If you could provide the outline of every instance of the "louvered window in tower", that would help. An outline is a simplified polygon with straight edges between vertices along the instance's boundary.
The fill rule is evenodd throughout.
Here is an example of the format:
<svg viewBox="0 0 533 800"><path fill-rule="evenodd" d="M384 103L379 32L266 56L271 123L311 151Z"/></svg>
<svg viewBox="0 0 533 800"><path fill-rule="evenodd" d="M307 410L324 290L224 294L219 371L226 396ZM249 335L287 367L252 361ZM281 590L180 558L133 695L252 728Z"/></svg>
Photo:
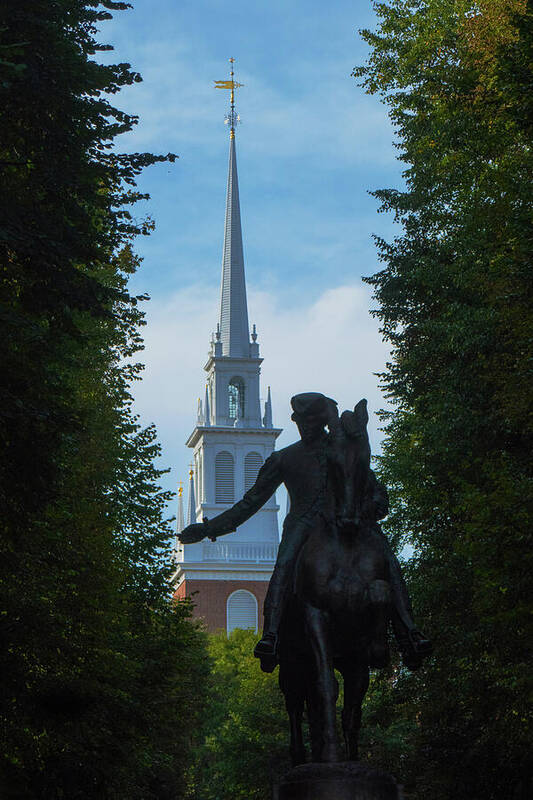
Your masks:
<svg viewBox="0 0 533 800"><path fill-rule="evenodd" d="M246 455L244 463L244 488L246 492L253 486L263 462L261 455L257 452L251 452Z"/></svg>
<svg viewBox="0 0 533 800"><path fill-rule="evenodd" d="M243 379L239 377L233 377L230 381L228 387L229 409L229 419L236 419L238 415L240 418L244 418L245 400L245 388Z"/></svg>
<svg viewBox="0 0 533 800"><path fill-rule="evenodd" d="M234 501L234 460L232 454L226 451L222 451L217 454L215 458L215 503L229 503Z"/></svg>
<svg viewBox="0 0 533 800"><path fill-rule="evenodd" d="M230 595L227 602L227 630L228 634L237 628L244 629L252 629L257 632L257 601L255 597L251 592L244 590L237 590Z"/></svg>

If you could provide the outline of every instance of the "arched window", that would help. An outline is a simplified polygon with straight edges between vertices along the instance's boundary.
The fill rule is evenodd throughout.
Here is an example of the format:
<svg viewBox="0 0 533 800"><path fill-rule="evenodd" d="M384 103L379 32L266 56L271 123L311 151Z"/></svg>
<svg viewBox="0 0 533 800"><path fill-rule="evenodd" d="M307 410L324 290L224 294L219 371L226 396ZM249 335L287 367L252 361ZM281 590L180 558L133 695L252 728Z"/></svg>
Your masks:
<svg viewBox="0 0 533 800"><path fill-rule="evenodd" d="M246 590L237 590L231 594L227 601L227 633L229 634L237 628L244 629L252 629L257 632L257 613L258 609L256 597L250 592Z"/></svg>
<svg viewBox="0 0 533 800"><path fill-rule="evenodd" d="M239 377L232 377L228 386L229 408L229 419L237 419L237 411L239 408L239 414L240 418L244 418L245 402L245 387L243 379Z"/></svg>
<svg viewBox="0 0 533 800"><path fill-rule="evenodd" d="M215 503L229 503L234 501L234 460L232 454L226 451L220 451L215 458Z"/></svg>
<svg viewBox="0 0 533 800"><path fill-rule="evenodd" d="M261 455L257 452L250 452L245 456L244 465L244 488L246 492L253 486L263 462Z"/></svg>

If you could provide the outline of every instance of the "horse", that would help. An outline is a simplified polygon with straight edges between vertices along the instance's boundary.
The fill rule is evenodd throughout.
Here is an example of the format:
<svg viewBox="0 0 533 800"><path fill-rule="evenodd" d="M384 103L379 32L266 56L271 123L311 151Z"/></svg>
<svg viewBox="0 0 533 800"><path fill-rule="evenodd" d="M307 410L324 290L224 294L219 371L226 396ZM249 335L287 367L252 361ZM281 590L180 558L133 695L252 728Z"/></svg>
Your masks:
<svg viewBox="0 0 533 800"><path fill-rule="evenodd" d="M306 756L302 733L302 716L306 705L309 723L313 762L335 762L341 760L336 723L336 704L339 687L333 670L341 672L344 683L344 704L342 722L347 760L357 761L362 702L369 686L369 669L384 667L388 661L387 629L391 614L391 600L387 559L383 547L383 540L370 514L365 514L365 492L368 485L370 450L368 443L366 401L361 401L352 412L343 412L338 427L332 422L331 452L328 461L328 486L325 506L315 519L296 561L292 595L287 600L280 629L279 650L279 683L284 696L290 724L290 751L293 765L304 763Z"/></svg>

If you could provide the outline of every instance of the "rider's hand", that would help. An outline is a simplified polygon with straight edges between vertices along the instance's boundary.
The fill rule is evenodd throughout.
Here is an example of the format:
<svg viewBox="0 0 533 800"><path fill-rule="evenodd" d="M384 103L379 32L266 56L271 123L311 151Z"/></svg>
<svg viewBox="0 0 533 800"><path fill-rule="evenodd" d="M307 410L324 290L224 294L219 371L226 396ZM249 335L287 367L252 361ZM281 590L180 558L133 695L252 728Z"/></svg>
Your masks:
<svg viewBox="0 0 533 800"><path fill-rule="evenodd" d="M186 527L178 536L179 541L183 544L188 544L195 543L200 541L209 535L208 527L206 523L195 523Z"/></svg>

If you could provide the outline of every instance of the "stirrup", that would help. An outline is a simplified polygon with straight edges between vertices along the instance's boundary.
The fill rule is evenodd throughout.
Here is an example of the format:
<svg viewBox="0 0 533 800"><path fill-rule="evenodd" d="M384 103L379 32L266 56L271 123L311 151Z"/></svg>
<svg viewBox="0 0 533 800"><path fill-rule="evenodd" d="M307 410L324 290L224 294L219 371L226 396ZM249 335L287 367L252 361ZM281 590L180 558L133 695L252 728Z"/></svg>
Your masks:
<svg viewBox="0 0 533 800"><path fill-rule="evenodd" d="M424 636L418 629L412 628L401 635L397 637L398 644L404 665L411 671L417 671L422 665L424 659L432 653L433 647L431 641Z"/></svg>
<svg viewBox="0 0 533 800"><path fill-rule="evenodd" d="M413 650L418 656L425 657L430 655L433 650L432 642L419 630L416 627L407 632L409 643Z"/></svg>

